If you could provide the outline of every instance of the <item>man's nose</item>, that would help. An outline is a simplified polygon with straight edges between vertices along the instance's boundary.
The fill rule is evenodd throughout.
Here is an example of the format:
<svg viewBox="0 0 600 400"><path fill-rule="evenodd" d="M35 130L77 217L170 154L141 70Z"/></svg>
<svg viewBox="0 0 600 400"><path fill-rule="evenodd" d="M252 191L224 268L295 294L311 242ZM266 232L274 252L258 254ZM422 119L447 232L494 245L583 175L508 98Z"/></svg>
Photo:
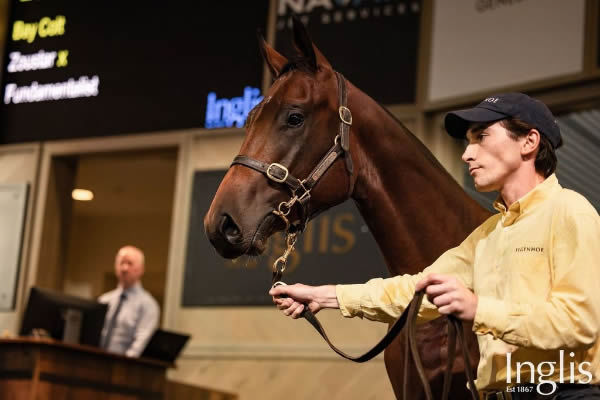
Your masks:
<svg viewBox="0 0 600 400"><path fill-rule="evenodd" d="M472 144L468 144L466 148L461 157L463 161L468 163L470 161L474 160L474 147Z"/></svg>

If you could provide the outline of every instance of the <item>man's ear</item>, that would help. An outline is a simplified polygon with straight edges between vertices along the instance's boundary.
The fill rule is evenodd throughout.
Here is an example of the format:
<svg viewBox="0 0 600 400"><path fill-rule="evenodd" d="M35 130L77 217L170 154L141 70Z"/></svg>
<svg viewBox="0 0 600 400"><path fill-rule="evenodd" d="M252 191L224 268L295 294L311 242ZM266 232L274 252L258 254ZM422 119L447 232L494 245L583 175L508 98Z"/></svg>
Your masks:
<svg viewBox="0 0 600 400"><path fill-rule="evenodd" d="M541 139L541 133L536 129L531 129L526 136L521 148L521 153L523 157L529 157L536 154L536 152L539 147Z"/></svg>

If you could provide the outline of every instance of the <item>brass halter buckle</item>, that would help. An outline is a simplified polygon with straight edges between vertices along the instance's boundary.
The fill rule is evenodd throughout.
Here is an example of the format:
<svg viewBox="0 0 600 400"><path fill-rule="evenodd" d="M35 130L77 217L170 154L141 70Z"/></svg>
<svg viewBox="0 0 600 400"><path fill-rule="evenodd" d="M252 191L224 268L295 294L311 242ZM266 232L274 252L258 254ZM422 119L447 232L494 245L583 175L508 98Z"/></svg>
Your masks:
<svg viewBox="0 0 600 400"><path fill-rule="evenodd" d="M352 124L352 114L348 107L343 106L339 106L339 116L341 121L345 124L349 126L353 125Z"/></svg>
<svg viewBox="0 0 600 400"><path fill-rule="evenodd" d="M271 163L268 167L266 171L266 176L267 174L268 178L276 182L281 183L285 182L289 174L289 173L288 169L284 166L278 163ZM278 168L282 170L283 170L285 174L284 174L283 178L279 178L273 175L272 171L270 170L274 167Z"/></svg>

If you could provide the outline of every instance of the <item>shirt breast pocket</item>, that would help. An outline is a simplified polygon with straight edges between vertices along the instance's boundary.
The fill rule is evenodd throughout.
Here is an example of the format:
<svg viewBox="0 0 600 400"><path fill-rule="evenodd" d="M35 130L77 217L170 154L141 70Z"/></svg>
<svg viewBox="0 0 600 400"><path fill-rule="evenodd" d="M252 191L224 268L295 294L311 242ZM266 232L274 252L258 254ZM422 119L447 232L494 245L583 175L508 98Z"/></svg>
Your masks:
<svg viewBox="0 0 600 400"><path fill-rule="evenodd" d="M549 293L551 286L551 272L549 258L546 249L540 246L524 246L521 251L516 251L510 259L514 267L512 272L513 284L518 291L529 299L533 296L539 298L545 298Z"/></svg>

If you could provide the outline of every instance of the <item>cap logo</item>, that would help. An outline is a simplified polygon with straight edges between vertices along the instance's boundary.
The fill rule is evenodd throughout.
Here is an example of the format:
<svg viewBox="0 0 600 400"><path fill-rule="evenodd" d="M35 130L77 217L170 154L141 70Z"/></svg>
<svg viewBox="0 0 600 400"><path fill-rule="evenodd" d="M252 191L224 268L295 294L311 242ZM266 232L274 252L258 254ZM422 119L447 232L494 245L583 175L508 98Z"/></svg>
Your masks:
<svg viewBox="0 0 600 400"><path fill-rule="evenodd" d="M497 97L489 97L483 100L485 102L491 103L495 103L500 99Z"/></svg>

